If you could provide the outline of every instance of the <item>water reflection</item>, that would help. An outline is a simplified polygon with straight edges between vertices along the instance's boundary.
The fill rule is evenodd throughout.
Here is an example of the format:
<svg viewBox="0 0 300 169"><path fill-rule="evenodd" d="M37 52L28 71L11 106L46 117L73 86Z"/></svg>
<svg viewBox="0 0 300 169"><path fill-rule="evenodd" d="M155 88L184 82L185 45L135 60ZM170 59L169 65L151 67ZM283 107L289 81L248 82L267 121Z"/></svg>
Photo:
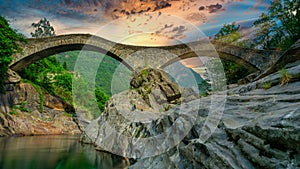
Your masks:
<svg viewBox="0 0 300 169"><path fill-rule="evenodd" d="M83 145L78 142L78 137L74 136L33 136L31 137L16 137L0 138L0 169L99 169L111 169L126 168L127 165L125 160L117 156L112 155L107 153L95 151L93 146L89 145Z"/></svg>

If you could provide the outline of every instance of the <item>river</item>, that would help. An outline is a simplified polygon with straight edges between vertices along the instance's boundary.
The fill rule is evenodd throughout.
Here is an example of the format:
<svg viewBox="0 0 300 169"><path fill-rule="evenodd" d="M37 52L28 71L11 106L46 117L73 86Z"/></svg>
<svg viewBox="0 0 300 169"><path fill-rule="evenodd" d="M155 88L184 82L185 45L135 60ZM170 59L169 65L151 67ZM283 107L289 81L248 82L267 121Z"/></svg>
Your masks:
<svg viewBox="0 0 300 169"><path fill-rule="evenodd" d="M82 144L78 142L79 138L78 136L27 136L25 137L6 137L0 138L0 169L115 169L124 168L127 166L125 160L117 156L110 154L102 152L96 151L92 145Z"/></svg>

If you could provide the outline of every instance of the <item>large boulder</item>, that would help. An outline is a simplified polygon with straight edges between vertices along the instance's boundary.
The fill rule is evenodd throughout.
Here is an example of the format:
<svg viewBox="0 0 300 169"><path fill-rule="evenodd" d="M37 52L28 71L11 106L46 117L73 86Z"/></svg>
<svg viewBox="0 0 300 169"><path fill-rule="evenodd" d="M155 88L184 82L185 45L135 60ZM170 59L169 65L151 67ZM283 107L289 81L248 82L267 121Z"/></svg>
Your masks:
<svg viewBox="0 0 300 169"><path fill-rule="evenodd" d="M55 134L80 134L81 132L79 124L76 117L74 115L75 111L72 105L64 101L59 97L48 94L40 89L40 90L28 83L19 83L15 84L5 84L5 93L0 93L0 136L21 135L32 135Z"/></svg>
<svg viewBox="0 0 300 169"><path fill-rule="evenodd" d="M222 117L215 131L208 133L212 135L206 140L201 140L202 129L206 129L206 119L209 115L214 96L209 96L201 99L201 104L194 99L184 102L177 102L173 104L164 96L166 91L160 90L160 96L164 98L162 103L168 102L172 107L165 111L154 109L149 98L153 95L144 88L150 83L154 86L159 86L158 82L153 82L145 77L137 76L131 81L132 89L116 95L109 101L103 114L86 129L83 140L95 144L98 149L112 152L125 157L135 157L130 168L146 168L150 169L173 168L187 168L191 169L202 168L234 168L238 169L269 168L300 168L300 111L299 106L300 94L300 83L299 79L300 65L296 64L286 70L293 76L288 83L281 85L282 75L277 72L255 82L228 90L227 100ZM139 140L159 135L172 127L181 116L182 111L179 107L185 107L185 117L191 117L196 111L197 117L194 122L189 118L181 123L181 127L177 128L179 132L171 136L173 140L180 138L178 133L184 133L188 129L187 134L172 147L172 143L167 141L165 145L158 145L156 141L151 144L135 145ZM123 137L108 130L109 126L126 137L137 138L132 142L125 141ZM136 152L134 146L144 147L145 152ZM171 146L167 151L159 151L166 146ZM271 84L270 88L266 89L264 84ZM192 124L192 128L188 128L189 124ZM166 140L167 136L160 139Z"/></svg>
<svg viewBox="0 0 300 169"><path fill-rule="evenodd" d="M180 89L179 88L176 84L177 83L172 82L168 76L164 71L156 69L147 68L142 70L134 76L130 82L131 87L139 92L150 105L150 103L149 98L147 98L152 91L153 96L154 95L155 99L161 103L170 102L174 102L181 97Z"/></svg>
<svg viewBox="0 0 300 169"><path fill-rule="evenodd" d="M156 69L146 68L135 75L130 82L131 89L112 96L106 105L105 109L99 118L95 120L86 128L82 141L92 143L96 145L98 150L99 149L112 152L108 144L114 145L113 149L119 152L121 156L139 158L144 155L140 152L134 152L133 145L118 143L124 141L120 137L124 136L128 138L142 139L162 134L173 125L180 115L180 108L177 107L182 103L187 101L187 99L192 100L198 97L193 90L180 88L176 83L172 82L164 71ZM120 136L112 137L108 142L103 138L116 134ZM155 146L153 149L146 153L150 154L159 151ZM184 125L178 130L182 130L182 134L189 127ZM186 99L182 99L182 94L191 96Z"/></svg>

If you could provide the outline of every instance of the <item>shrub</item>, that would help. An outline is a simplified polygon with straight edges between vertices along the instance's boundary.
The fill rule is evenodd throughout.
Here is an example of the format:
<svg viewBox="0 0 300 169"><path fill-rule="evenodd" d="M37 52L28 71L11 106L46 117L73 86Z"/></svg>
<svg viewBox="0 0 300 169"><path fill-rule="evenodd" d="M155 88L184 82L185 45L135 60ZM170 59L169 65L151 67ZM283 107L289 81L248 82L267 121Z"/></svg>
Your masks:
<svg viewBox="0 0 300 169"><path fill-rule="evenodd" d="M286 84L290 81L292 77L290 73L284 68L280 70L281 77L280 82L280 86L282 86Z"/></svg>
<svg viewBox="0 0 300 169"><path fill-rule="evenodd" d="M13 60L12 55L17 52L21 52L22 50L19 46L17 42L20 41L26 42L24 41L26 41L23 35L16 32L17 31L11 28L10 27L8 22L4 17L0 16L0 92L4 92L4 86L6 75L7 69L8 71L8 66L11 62Z"/></svg>
<svg viewBox="0 0 300 169"><path fill-rule="evenodd" d="M270 82L265 82L262 86L262 88L266 90L272 87L272 83Z"/></svg>

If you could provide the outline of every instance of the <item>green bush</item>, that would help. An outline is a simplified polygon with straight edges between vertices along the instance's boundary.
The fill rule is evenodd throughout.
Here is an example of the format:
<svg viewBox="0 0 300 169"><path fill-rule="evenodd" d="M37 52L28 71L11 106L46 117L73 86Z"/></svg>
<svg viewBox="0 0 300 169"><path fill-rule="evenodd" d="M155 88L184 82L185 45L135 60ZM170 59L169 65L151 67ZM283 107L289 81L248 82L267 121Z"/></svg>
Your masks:
<svg viewBox="0 0 300 169"><path fill-rule="evenodd" d="M98 105L99 108L101 112L103 112L105 107L105 103L108 101L109 97L109 96L100 89L98 88L96 88L95 93L96 98Z"/></svg>
<svg viewBox="0 0 300 169"><path fill-rule="evenodd" d="M280 82L280 86L282 86L286 84L290 81L292 77L290 73L284 68L279 71L281 76Z"/></svg>
<svg viewBox="0 0 300 169"><path fill-rule="evenodd" d="M27 103L28 102L24 101L19 105L14 105L12 108L12 112L15 112L16 108L17 109L23 112L30 112L30 110L29 109L25 107Z"/></svg>
<svg viewBox="0 0 300 169"><path fill-rule="evenodd" d="M262 86L262 88L266 90L272 87L272 83L270 82L265 82Z"/></svg>
<svg viewBox="0 0 300 169"><path fill-rule="evenodd" d="M23 50L19 47L18 42L24 42L26 41L23 35L18 33L14 29L10 28L8 21L4 18L5 17L0 16L0 92L4 92L4 85L6 77L6 73L8 69L8 66L11 62L13 60L12 55L17 52L21 52Z"/></svg>
<svg viewBox="0 0 300 169"><path fill-rule="evenodd" d="M224 24L223 26L216 35L215 38L217 40L222 38L233 33L235 33L239 30L240 26L241 25L235 25L235 22L234 22L230 24Z"/></svg>

